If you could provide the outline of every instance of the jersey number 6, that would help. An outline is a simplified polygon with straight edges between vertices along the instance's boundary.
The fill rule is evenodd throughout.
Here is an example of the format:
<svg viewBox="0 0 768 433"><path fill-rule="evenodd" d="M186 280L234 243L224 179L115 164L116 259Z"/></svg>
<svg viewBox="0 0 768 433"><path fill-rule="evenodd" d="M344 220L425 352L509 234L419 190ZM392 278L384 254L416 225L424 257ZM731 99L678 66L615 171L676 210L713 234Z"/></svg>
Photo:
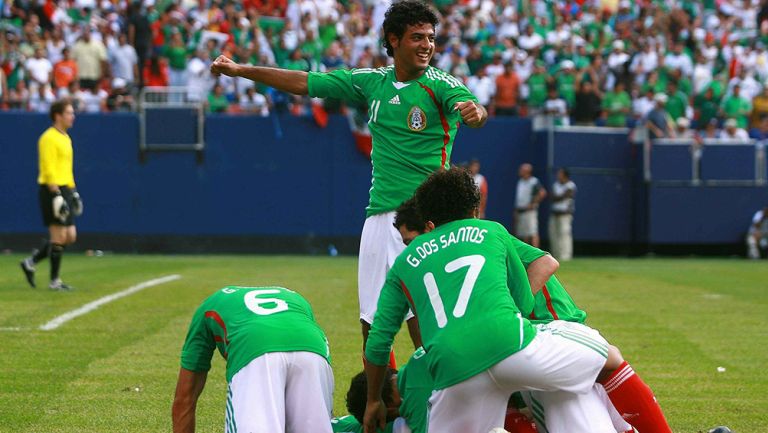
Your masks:
<svg viewBox="0 0 768 433"><path fill-rule="evenodd" d="M469 267L460 290L458 299L453 311L453 317L460 318L465 314L470 296L482 268L485 262L485 258L481 255L469 255L454 260L445 265L445 272L452 273L465 267ZM447 318L445 310L434 275L430 271L424 275L423 279L430 302L435 312L436 321L439 328L445 327L447 323Z"/></svg>
<svg viewBox="0 0 768 433"><path fill-rule="evenodd" d="M244 300L246 307L256 314L259 315L269 315L285 311L289 309L287 302L281 299L275 298L260 298L259 295L276 294L281 292L279 290L271 289L249 291L245 296ZM265 306L265 304L275 304L272 306Z"/></svg>

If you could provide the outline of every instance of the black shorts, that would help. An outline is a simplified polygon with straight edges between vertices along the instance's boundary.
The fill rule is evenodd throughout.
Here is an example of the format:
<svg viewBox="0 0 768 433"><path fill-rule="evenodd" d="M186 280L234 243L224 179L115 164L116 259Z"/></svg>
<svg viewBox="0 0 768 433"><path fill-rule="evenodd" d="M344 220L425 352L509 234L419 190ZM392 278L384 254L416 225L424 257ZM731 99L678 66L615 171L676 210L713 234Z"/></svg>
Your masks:
<svg viewBox="0 0 768 433"><path fill-rule="evenodd" d="M69 226L74 225L74 217L71 211L73 207L73 191L69 187L61 186L59 188L64 199L70 209L70 212L64 223L54 217L52 200L56 195L50 192L47 185L39 185L39 202L43 220L45 226L56 225Z"/></svg>

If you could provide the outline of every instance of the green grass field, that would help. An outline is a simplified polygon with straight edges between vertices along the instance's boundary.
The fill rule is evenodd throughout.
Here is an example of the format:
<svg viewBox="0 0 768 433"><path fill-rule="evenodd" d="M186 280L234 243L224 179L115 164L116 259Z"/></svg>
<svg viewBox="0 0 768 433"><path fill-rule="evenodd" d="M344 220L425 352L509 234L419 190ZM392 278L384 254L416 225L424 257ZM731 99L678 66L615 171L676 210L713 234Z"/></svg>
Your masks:
<svg viewBox="0 0 768 433"><path fill-rule="evenodd" d="M178 368L178 356L192 312L206 296L224 285L282 285L301 292L312 303L317 318L330 339L336 383L335 414L345 414L344 397L351 376L361 369L359 325L357 321L356 258L246 256L123 256L87 257L69 253L63 262L64 278L78 289L70 293L49 292L47 288L29 289L18 267L19 255L0 255L0 432L170 432L170 409ZM619 348L655 392L675 432L698 432L723 423L739 433L768 432L768 379L768 290L766 264L734 259L581 259L562 265L559 275L575 299L589 314L588 322ZM198 409L198 432L223 431L225 392L223 361L217 355ZM147 289L105 305L50 331L38 330L43 323L101 297L150 279L178 273L183 278ZM401 332L396 345L399 362L406 360L411 350L407 335ZM38 284L45 283L49 266L42 264L38 270Z"/></svg>

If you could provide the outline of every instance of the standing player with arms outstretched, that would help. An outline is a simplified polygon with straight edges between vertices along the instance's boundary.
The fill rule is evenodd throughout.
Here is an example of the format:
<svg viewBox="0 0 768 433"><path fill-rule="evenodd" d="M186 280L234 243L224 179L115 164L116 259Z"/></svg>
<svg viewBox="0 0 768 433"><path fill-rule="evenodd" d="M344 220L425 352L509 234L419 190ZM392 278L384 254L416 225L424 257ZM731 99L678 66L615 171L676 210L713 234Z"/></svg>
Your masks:
<svg viewBox="0 0 768 433"><path fill-rule="evenodd" d="M392 225L396 207L411 196L421 182L437 169L448 167L453 144L460 122L472 127L482 127L487 119L487 111L458 79L429 65L435 49L435 28L438 22L437 14L425 3L417 0L405 0L393 4L386 13L383 25L384 45L388 54L394 58L394 65L376 69L340 69L324 74L240 65L221 55L211 66L212 72L247 78L293 94L338 98L357 103L365 103L369 108L369 126L373 140L372 160L373 178L366 220L361 237L358 273L360 313L364 345L375 313L378 299L388 271L403 248L402 239ZM417 323L409 319L409 329L416 347L420 346Z"/></svg>
<svg viewBox="0 0 768 433"><path fill-rule="evenodd" d="M65 247L76 241L76 229L73 216L79 216L83 209L83 203L76 189L73 171L73 150L72 141L67 132L74 124L75 115L72 103L66 100L61 100L51 104L50 113L52 124L40 137L38 143L39 162L38 195L44 224L48 227L49 237L33 255L24 259L20 264L27 280L31 286L35 287L35 264L50 256L50 289L62 291L71 290L70 286L62 282L60 275L60 267Z"/></svg>

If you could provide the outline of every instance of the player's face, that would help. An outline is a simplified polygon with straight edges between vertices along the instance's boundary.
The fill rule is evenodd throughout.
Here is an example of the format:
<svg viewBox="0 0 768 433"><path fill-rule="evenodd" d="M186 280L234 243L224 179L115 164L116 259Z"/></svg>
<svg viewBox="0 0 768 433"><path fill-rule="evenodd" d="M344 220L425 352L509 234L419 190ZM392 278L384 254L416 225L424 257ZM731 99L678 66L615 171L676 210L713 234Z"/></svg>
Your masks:
<svg viewBox="0 0 768 433"><path fill-rule="evenodd" d="M413 231L408 229L405 225L401 225L398 229L401 235L403 242L405 245L409 245L415 237L417 237L420 233L417 231Z"/></svg>
<svg viewBox="0 0 768 433"><path fill-rule="evenodd" d="M74 109L71 105L67 105L61 115L56 116L59 124L59 125L66 129L68 129L72 127L74 123L75 117Z"/></svg>
<svg viewBox="0 0 768 433"><path fill-rule="evenodd" d="M391 44L394 50L394 56L396 64L408 71L422 71L427 68L434 52L435 44L435 32L434 27L430 24L422 23L415 25L408 25L403 35L399 40L392 36Z"/></svg>

